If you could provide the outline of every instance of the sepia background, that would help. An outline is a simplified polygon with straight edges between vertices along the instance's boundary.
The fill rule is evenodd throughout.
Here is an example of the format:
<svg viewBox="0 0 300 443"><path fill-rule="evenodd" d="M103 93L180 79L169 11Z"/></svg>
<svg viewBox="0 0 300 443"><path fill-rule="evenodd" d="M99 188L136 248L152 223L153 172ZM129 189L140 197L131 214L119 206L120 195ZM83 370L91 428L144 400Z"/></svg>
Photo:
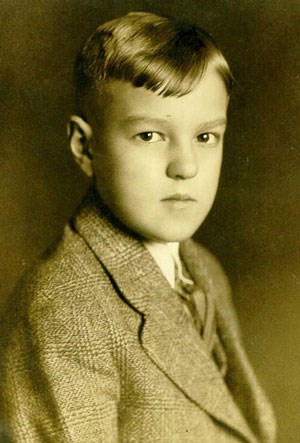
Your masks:
<svg viewBox="0 0 300 443"><path fill-rule="evenodd" d="M279 425L279 443L300 442L300 236L300 5L299 0L114 0L0 0L0 147L0 310L1 316L9 299L9 294L19 276L60 233L63 225L79 202L88 184L73 162L66 141L66 122L73 109L72 68L77 49L99 23L133 10L146 10L183 18L201 25L213 34L230 62L237 84L230 106L230 122L227 134L223 170L218 197L211 213L196 237L219 257L231 279L235 304L239 313L247 349L257 373L274 405Z"/></svg>

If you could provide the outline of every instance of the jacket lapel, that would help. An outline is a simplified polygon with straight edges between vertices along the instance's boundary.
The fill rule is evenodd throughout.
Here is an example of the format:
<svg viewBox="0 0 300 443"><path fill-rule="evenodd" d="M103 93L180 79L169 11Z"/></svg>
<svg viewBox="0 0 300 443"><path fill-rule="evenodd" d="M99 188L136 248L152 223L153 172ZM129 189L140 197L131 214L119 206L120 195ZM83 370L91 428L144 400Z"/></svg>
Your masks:
<svg viewBox="0 0 300 443"><path fill-rule="evenodd" d="M98 200L97 209L93 201L98 198L94 196L82 208L75 222L78 231L101 262L130 305L142 315L144 321L140 334L140 341L145 351L152 360L173 382L192 401L221 423L233 429L247 441L254 443L256 440L235 403L216 367L207 352L204 344L186 316L179 300L173 292L154 261L139 239L133 233L129 233L107 210Z"/></svg>

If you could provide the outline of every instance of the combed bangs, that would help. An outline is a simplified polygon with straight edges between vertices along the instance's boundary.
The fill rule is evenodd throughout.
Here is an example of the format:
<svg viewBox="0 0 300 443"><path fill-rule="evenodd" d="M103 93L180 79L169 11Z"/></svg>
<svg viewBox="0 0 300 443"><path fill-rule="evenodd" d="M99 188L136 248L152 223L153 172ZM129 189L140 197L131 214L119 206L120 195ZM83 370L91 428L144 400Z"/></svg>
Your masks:
<svg viewBox="0 0 300 443"><path fill-rule="evenodd" d="M181 96L190 92L198 83L205 71L208 63L215 65L225 83L228 93L230 93L232 86L232 76L228 65L224 57L213 41L210 35L198 27L167 18L160 17L149 13L131 13L126 16L111 21L99 27L88 40L77 58L75 69L75 77L78 99L82 98L93 85L100 89L106 81L117 80L127 81L136 87L143 87L164 96Z"/></svg>
<svg viewBox="0 0 300 443"><path fill-rule="evenodd" d="M140 70L134 70L135 75L131 77L119 77L124 80L131 82L133 86L139 87L143 87L165 97L172 96L180 97L191 92L201 79L205 72L208 64L213 64L224 80L228 93L230 93L232 86L232 79L227 64L223 62L223 57L220 57L216 54L205 54L205 57L194 59L181 60L173 60L161 58L151 60L149 64Z"/></svg>

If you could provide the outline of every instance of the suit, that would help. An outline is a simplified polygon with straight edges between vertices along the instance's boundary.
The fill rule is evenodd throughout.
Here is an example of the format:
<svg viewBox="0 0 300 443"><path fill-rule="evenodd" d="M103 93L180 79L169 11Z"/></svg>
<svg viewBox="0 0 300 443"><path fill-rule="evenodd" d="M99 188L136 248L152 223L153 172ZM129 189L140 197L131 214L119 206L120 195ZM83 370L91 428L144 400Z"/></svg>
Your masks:
<svg viewBox="0 0 300 443"><path fill-rule="evenodd" d="M191 240L182 243L180 252L193 280L215 300L219 333L228 359L228 371L225 381L220 375L201 338L184 313L180 302L139 238L132 234L110 215L95 194L91 193L65 230L62 239L53 251L43 258L23 281L18 290L18 307L17 318L3 361L2 389L6 431L13 442L24 443L56 442L69 443L98 442L225 443L230 442L271 443L275 441L275 428L272 410L257 381L243 349L239 330L231 301L229 284L219 264L209 252Z"/></svg>

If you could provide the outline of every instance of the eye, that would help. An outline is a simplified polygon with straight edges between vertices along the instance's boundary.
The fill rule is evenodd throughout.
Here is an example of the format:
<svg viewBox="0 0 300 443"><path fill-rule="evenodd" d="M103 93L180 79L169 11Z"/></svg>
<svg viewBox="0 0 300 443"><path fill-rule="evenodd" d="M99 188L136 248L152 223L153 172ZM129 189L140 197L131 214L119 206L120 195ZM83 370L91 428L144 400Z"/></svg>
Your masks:
<svg viewBox="0 0 300 443"><path fill-rule="evenodd" d="M163 140L163 136L160 133L156 132L149 131L145 131L140 133L135 136L138 140L145 142L151 143L156 142Z"/></svg>
<svg viewBox="0 0 300 443"><path fill-rule="evenodd" d="M197 136L197 141L202 144L212 145L217 143L218 142L220 137L216 134L207 132L208 133L202 133L198 135Z"/></svg>

